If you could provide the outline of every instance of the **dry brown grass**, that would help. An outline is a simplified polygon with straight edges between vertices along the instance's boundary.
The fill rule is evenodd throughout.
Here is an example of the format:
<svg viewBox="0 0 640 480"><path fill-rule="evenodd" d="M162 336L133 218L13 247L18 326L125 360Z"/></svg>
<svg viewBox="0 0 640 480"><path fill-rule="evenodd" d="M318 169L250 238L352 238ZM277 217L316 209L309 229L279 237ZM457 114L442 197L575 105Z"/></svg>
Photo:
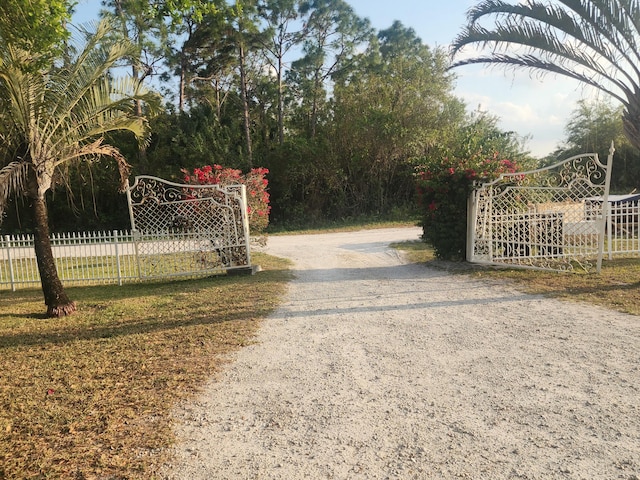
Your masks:
<svg viewBox="0 0 640 480"><path fill-rule="evenodd" d="M501 279L514 282L518 288L529 293L542 294L567 300L587 302L631 314L640 315L640 258L634 259L605 260L600 274L561 273L533 270L511 269L473 266L467 263L449 264L435 260L432 251L427 244L417 241L399 244L395 246L405 251L412 261L432 266L470 274L478 278Z"/></svg>
<svg viewBox="0 0 640 480"><path fill-rule="evenodd" d="M630 314L640 315L640 259L618 259L620 260L604 261L601 274L582 274L560 273L524 270L479 270L473 273L478 277L489 276L493 278L502 278L516 282L520 289L532 293L537 293L567 300L587 302Z"/></svg>
<svg viewBox="0 0 640 480"><path fill-rule="evenodd" d="M49 320L36 313L44 310L40 291L1 292L0 313L0 478L17 479L35 478L96 479L152 478L159 451L172 442L170 411L180 401L194 395L205 380L218 371L230 352L252 341L261 319L273 311L285 290L289 275L286 261L256 254L256 261L265 270L254 276L223 276L205 279L140 285L69 288L68 293L79 303L79 313L66 318Z"/></svg>

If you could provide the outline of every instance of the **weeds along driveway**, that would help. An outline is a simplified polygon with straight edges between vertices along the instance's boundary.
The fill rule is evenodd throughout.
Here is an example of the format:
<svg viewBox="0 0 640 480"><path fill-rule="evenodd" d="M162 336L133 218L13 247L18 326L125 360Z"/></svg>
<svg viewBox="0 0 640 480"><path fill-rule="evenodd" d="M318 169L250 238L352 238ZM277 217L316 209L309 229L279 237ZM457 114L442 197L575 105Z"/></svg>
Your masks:
<svg viewBox="0 0 640 480"><path fill-rule="evenodd" d="M270 237L267 252L293 259L295 277L283 306L265 322L254 344L238 352L221 376L210 381L201 397L175 414L178 443L173 463L164 469L166 479L353 479L522 478L533 479L640 478L640 319L591 306L523 294L505 284L486 282L417 265L407 265L388 243L419 238L420 229L404 228L329 234Z"/></svg>

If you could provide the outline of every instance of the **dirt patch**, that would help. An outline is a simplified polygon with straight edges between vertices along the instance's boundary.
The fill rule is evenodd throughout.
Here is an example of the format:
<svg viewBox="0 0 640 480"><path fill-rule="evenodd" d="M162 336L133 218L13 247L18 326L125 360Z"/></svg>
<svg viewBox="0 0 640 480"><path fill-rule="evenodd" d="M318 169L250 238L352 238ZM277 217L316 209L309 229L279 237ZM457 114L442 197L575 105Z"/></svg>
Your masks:
<svg viewBox="0 0 640 480"><path fill-rule="evenodd" d="M166 479L292 479L296 478L383 479L491 478L562 479L608 478L639 479L640 470L640 319L592 306L524 294L512 288L418 265L407 265L388 243L419 238L420 229L404 228L329 234L270 237L267 252L294 260L295 277L283 306L265 322L255 344L241 350L220 378L210 381L203 396L176 414L178 443L173 464L165 466Z"/></svg>

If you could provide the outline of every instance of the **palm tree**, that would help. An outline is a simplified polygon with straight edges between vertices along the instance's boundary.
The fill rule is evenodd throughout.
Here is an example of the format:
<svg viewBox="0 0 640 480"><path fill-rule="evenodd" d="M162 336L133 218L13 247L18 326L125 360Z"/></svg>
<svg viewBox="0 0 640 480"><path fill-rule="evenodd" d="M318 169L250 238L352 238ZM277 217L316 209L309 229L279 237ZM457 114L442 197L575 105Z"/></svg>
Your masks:
<svg viewBox="0 0 640 480"><path fill-rule="evenodd" d="M75 54L70 54L61 62L42 62L42 55L23 50L0 37L0 220L11 194L27 197L34 220L35 251L48 316L57 317L73 313L77 307L66 294L58 275L50 243L46 194L64 173L63 167L74 161L94 161L105 155L112 158L118 163L122 189L126 187L130 167L118 149L104 142L104 134L118 130L131 131L140 141L146 141L148 134L147 123L144 118L135 114L133 107L135 99L151 102L155 96L143 90L139 83L130 78L112 79L109 72L116 62L131 53L131 47L126 42L108 42L109 23L103 22L98 25L94 35L87 35L85 46ZM49 67L43 70L42 65L49 63Z"/></svg>
<svg viewBox="0 0 640 480"><path fill-rule="evenodd" d="M500 0L484 0L468 11L468 24L452 44L452 56L460 58L453 63L452 67L470 64L494 64L527 69L541 73L553 73L569 77L602 91L622 104L625 134L636 148L640 148L640 3L636 0L555 0L545 3L534 0L510 3ZM489 54L461 58L463 48L469 46L492 49ZM491 27L487 28L480 23L485 20L490 22Z"/></svg>

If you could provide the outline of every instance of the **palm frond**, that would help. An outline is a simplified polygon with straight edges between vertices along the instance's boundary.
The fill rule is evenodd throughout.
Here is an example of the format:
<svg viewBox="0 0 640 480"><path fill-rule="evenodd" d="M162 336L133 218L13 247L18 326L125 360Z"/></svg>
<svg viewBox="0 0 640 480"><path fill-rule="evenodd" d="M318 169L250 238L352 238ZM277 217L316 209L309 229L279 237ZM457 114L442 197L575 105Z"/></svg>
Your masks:
<svg viewBox="0 0 640 480"><path fill-rule="evenodd" d="M510 35L517 31L524 38L530 37L528 44L533 49L537 48L537 40L546 39L547 50L561 47L569 42L589 50L600 58L608 59L616 55L624 57L633 66L638 58L629 58L629 51L635 52L635 42L630 49L617 34L616 28L603 16L604 12L594 8L585 7L580 0L571 0L564 2L572 4L571 10L563 9L556 5L545 5L533 2L527 4L510 5L501 1L487 0L472 10L469 32L490 32L486 29L480 29L477 23L481 14L480 9L486 7L482 15L501 14L495 28L491 33ZM463 33L453 42L453 51L454 55L464 46L469 44L469 38ZM495 38L490 40L473 40L485 44L489 41L496 41ZM508 39L501 43L504 48L508 48Z"/></svg>
<svg viewBox="0 0 640 480"><path fill-rule="evenodd" d="M113 42L106 37L110 26L106 21L99 24L95 35L89 35L84 48L77 49L78 54L63 65L56 65L45 71L24 68L29 62L28 53L8 45L0 45L0 96L7 121L15 141L25 146L28 154L25 158L36 166L37 178L42 177L42 187L47 190L52 173L63 164L89 155L106 155L114 157L119 164L121 175L126 173L128 165L117 149L103 145L104 134L124 129L134 134L141 145L148 144L150 137L147 118L136 114L134 107L136 101L143 101L151 112L159 110L159 96L131 77L112 79L110 69L124 56L133 53L132 44L125 42Z"/></svg>
<svg viewBox="0 0 640 480"><path fill-rule="evenodd" d="M576 37L582 32L587 40L586 43L592 45L601 45L603 49L609 49L608 55L613 57L616 50L619 56L625 61L625 65L633 70L636 78L640 77L640 70L637 66L640 62L640 53L639 44L640 40L637 19L638 11L629 15L626 8L634 2L615 0L567 0L563 2L580 20L576 23L579 29L571 34Z"/></svg>
<svg viewBox="0 0 640 480"><path fill-rule="evenodd" d="M78 101L72 115L60 120L56 128L66 132L64 138L51 131L51 141L62 147L66 143L74 143L83 144L95 138L111 131L126 130L134 134L141 145L146 145L150 137L150 132L146 118L135 115L134 110L134 100L140 100L153 107L159 102L155 93L140 87L135 79L129 77L113 80L105 77L86 91L84 96Z"/></svg>
<svg viewBox="0 0 640 480"><path fill-rule="evenodd" d="M58 92L52 91L50 123L43 128L53 135L71 118L79 111L96 109L101 105L112 105L117 111L120 107L117 100L128 102L129 106L140 96L144 97L148 92L142 92L142 85L133 86L134 80L129 81L130 85L128 91L118 90L118 81L111 80L109 73L112 67L122 58L132 55L135 51L135 46L128 41L108 42L106 38L110 28L109 20L103 20L98 25L95 35L89 37L89 41L69 66L59 72L51 73L54 77L54 83L58 85Z"/></svg>
<svg viewBox="0 0 640 480"><path fill-rule="evenodd" d="M475 57L463 61L465 65L476 64L482 64L501 65L509 67L528 69L542 74L553 73L577 80L587 85L591 86L604 92L621 102L627 101L618 95L612 90L606 88L601 83L585 74L565 69L555 63L545 62L534 56L520 55L522 56L496 55L489 57Z"/></svg>
<svg viewBox="0 0 640 480"><path fill-rule="evenodd" d="M491 62L491 57L481 57L481 61L477 62L472 58L460 60L452 64L451 68L472 63L485 63L508 64L507 58L514 58L513 66L520 66L522 56L515 53L506 53L514 51L514 47L520 46L526 48L528 61L535 58L540 65L554 65L553 72L576 78L581 73L591 71L591 75L584 74L584 76L599 77L602 81L614 86L627 97L634 90L618 77L626 79L629 84L634 85L634 79L630 76L616 64L610 63L608 57L599 54L586 48L579 44L575 45L569 42L560 42L554 35L550 35L538 26L523 25L515 26L501 26L491 31L475 25L468 28L463 34L470 43L479 43L482 47L493 46L495 62ZM602 90L609 92L614 90L603 85ZM618 92L616 97L623 98Z"/></svg>
<svg viewBox="0 0 640 480"><path fill-rule="evenodd" d="M118 168L120 179L120 184L119 188L120 192L124 192L128 187L128 180L131 170L131 166L126 160L117 147L103 143L103 138L99 138L93 142L85 145L75 151L74 158L78 159L85 158L99 158L106 156L111 158L116 161Z"/></svg>
<svg viewBox="0 0 640 480"><path fill-rule="evenodd" d="M472 63L481 63L526 68L563 75L595 87L619 100L624 104L640 90L640 36L638 27L640 20L640 6L638 0L558 0L554 3L531 1L513 4L500 0L484 0L468 11L468 25L452 44L452 57L459 57L463 48L472 45L494 51L491 55L475 57L454 61L451 68ZM493 27L484 29L479 23L485 19L494 20ZM518 46L526 49L526 55L520 55L513 49Z"/></svg>
<svg viewBox="0 0 640 480"><path fill-rule="evenodd" d="M630 25L629 29L636 32L640 32L640 2L637 0L614 0L615 4L618 5L622 13L621 14L625 16L629 25Z"/></svg>
<svg viewBox="0 0 640 480"><path fill-rule="evenodd" d="M21 193L24 189L26 182L27 170L28 166L26 162L14 161L0 169L0 222L2 224L3 214L9 199L12 193Z"/></svg>

